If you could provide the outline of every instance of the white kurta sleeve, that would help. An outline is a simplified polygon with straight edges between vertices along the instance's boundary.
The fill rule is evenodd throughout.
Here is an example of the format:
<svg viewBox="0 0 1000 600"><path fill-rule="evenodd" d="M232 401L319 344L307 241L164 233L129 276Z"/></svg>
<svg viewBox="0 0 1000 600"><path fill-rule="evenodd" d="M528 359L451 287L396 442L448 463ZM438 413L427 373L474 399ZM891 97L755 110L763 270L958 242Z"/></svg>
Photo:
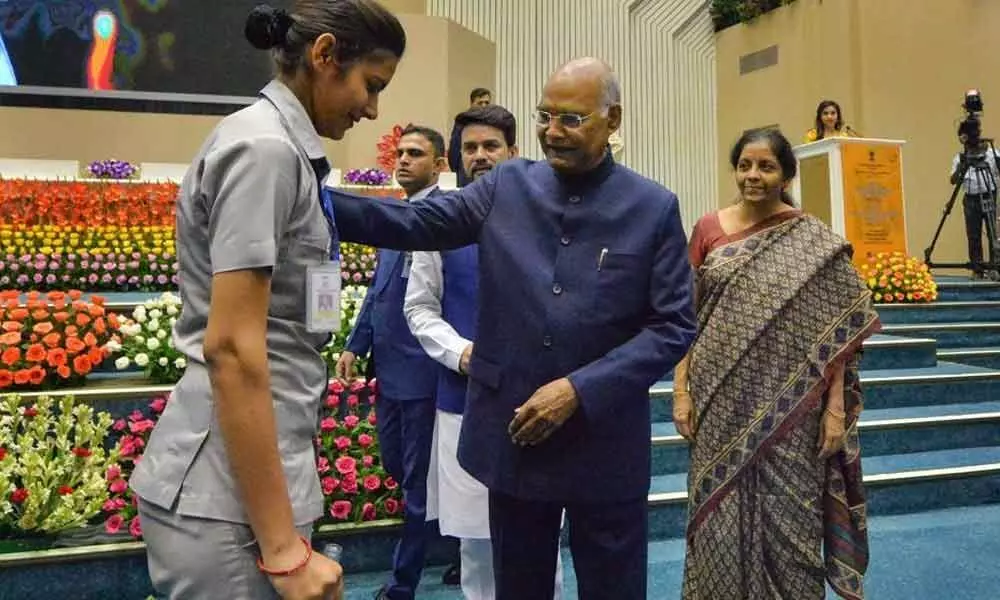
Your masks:
<svg viewBox="0 0 1000 600"><path fill-rule="evenodd" d="M441 302L444 290L442 259L439 252L413 252L409 277L404 302L404 312L409 328L429 357L458 373L462 352L473 342L464 338L449 324L443 319Z"/></svg>

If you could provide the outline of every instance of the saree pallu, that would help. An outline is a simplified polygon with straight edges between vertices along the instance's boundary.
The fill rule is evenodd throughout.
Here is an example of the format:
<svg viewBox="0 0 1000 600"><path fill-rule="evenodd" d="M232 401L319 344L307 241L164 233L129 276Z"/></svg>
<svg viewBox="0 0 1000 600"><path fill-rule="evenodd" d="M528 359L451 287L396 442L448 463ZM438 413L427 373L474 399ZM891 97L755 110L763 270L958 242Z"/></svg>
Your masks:
<svg viewBox="0 0 1000 600"><path fill-rule="evenodd" d="M870 294L851 264L851 246L812 216L795 216L767 229L712 250L697 273L699 335L691 350L689 385L695 409L695 430L688 484L689 503L684 600L817 600L825 597L825 579L837 593L848 600L861 600L868 553L857 421L863 404L857 375L861 342L880 327ZM820 426L832 373L839 362L845 365L844 395L847 436L843 449L826 461L818 458Z"/></svg>

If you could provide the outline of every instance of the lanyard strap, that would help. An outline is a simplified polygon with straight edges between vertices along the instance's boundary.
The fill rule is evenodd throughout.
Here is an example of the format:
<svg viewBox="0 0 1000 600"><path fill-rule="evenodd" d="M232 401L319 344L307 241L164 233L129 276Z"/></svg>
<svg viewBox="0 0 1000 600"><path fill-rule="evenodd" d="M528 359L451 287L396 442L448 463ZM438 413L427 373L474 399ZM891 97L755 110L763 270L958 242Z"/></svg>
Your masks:
<svg viewBox="0 0 1000 600"><path fill-rule="evenodd" d="M340 247L339 234L336 226L333 203L331 195L322 185L322 179L320 179L319 190L320 204L331 235L330 260L335 261L340 261Z"/></svg>

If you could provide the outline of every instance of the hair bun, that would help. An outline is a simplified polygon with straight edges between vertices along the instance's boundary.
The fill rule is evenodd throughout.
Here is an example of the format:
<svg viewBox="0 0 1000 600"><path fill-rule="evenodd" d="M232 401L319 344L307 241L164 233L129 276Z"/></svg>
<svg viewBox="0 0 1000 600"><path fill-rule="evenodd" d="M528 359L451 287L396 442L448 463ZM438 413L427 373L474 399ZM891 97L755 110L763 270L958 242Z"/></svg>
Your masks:
<svg viewBox="0 0 1000 600"><path fill-rule="evenodd" d="M265 50L284 45L289 28L294 23L286 11L263 4L252 9L247 18L244 32L247 39L255 48Z"/></svg>

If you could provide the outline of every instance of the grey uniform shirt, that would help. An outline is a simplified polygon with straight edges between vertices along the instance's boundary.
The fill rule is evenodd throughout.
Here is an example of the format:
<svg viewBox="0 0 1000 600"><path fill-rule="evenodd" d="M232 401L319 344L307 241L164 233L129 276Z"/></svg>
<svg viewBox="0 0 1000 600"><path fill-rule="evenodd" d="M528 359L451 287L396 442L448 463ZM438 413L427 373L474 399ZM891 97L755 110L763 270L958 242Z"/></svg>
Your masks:
<svg viewBox="0 0 1000 600"><path fill-rule="evenodd" d="M329 375L319 352L329 336L306 331L306 266L322 264L329 256L331 234L319 201L319 183L313 165L327 166L320 138L300 102L284 84L272 80L256 103L223 119L207 140L183 179L177 204L177 242L182 310L173 332L174 345L188 357L188 366L154 432L130 483L142 500L185 515L247 523L213 408L213 396L203 353L203 344L209 309L211 279L215 273L256 268L271 268L272 276L266 335L271 387L281 457L296 524L306 524L322 515L323 502L315 461L313 439L317 432L318 413Z"/></svg>

